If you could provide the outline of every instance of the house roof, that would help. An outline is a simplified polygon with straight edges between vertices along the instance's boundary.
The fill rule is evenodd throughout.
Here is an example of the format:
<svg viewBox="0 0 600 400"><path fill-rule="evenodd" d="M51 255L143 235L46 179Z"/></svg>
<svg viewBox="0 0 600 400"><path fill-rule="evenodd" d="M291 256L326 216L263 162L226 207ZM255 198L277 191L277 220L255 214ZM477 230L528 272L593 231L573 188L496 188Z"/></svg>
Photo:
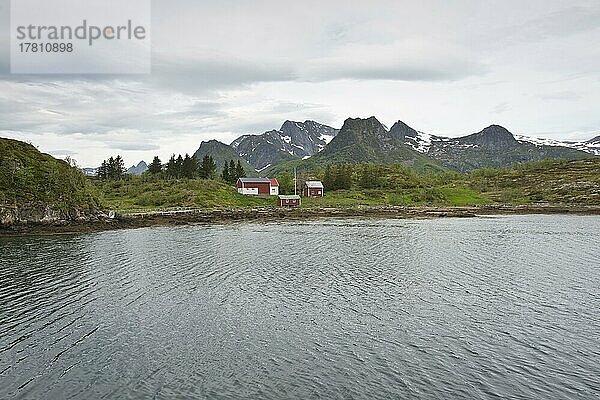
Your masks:
<svg viewBox="0 0 600 400"><path fill-rule="evenodd" d="M300 196L298 195L279 195L278 197L279 199L288 200L300 200Z"/></svg>
<svg viewBox="0 0 600 400"><path fill-rule="evenodd" d="M306 181L306 183L305 183L308 188L319 188L323 189L323 185L321 181Z"/></svg>
<svg viewBox="0 0 600 400"><path fill-rule="evenodd" d="M271 183L271 180L268 178L239 178L239 180L243 183Z"/></svg>
<svg viewBox="0 0 600 400"><path fill-rule="evenodd" d="M279 186L279 184L276 178L270 178L271 185L274 186Z"/></svg>

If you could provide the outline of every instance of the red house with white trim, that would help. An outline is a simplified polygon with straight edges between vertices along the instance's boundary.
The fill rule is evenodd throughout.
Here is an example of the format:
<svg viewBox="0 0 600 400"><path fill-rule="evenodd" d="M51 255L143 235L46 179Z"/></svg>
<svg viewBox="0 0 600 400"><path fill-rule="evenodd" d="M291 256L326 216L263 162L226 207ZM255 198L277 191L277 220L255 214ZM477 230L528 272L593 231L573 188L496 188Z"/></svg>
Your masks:
<svg viewBox="0 0 600 400"><path fill-rule="evenodd" d="M267 178L239 178L237 182L236 181L236 186L238 193L246 195L258 195L262 196L277 195L279 194L279 186L278 181L274 178L271 179Z"/></svg>

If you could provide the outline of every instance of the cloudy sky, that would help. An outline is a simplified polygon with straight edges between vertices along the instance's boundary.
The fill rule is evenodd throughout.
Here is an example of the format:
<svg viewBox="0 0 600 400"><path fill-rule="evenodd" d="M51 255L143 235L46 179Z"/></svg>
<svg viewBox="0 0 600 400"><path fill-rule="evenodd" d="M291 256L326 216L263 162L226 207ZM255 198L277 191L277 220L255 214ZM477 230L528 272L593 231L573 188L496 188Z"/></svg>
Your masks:
<svg viewBox="0 0 600 400"><path fill-rule="evenodd" d="M600 134L600 1L553 0L393 1L326 0L310 1L157 0L152 3L152 73L148 75L49 75L43 76L11 75L9 57L9 1L0 0L0 136L28 141L57 157L73 156L81 166L95 166L110 155L123 154L128 165L159 155L164 160L172 153L193 153L202 140L217 139L228 143L241 134L258 133L281 126L284 120L315 120L339 128L347 117L367 117L373 115L389 126L400 119L420 131L456 137L476 132L495 122L515 133L559 139L584 140Z"/></svg>

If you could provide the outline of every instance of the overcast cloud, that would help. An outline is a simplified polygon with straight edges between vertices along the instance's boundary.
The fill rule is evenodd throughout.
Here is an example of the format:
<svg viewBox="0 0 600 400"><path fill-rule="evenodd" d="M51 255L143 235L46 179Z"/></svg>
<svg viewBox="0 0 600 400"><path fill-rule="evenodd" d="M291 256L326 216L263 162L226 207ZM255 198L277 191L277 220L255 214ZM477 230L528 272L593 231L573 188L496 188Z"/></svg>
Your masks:
<svg viewBox="0 0 600 400"><path fill-rule="evenodd" d="M599 134L600 128L600 30L600 1L398 1L205 1L191 0L153 1L152 54L152 74L136 76L33 76L9 74L8 41L9 17L8 0L0 0L0 135L28 141L58 157L73 156L82 166L95 166L110 155L122 154L129 166L158 154L164 160L172 153L194 153L202 140L216 139L229 143L239 135L277 128L287 119L302 120L313 119L339 128L346 117L376 116L389 127L399 118L419 130L435 134L455 136L476 132L493 123L504 125L514 133L562 139L583 140Z"/></svg>

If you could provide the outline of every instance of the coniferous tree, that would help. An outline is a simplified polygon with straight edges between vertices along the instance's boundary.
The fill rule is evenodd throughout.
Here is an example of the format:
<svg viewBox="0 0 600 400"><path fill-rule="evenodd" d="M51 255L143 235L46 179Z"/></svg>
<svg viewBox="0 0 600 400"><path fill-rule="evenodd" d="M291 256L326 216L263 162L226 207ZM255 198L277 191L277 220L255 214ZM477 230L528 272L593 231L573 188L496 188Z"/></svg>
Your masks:
<svg viewBox="0 0 600 400"><path fill-rule="evenodd" d="M102 164L101 165L98 169L97 174L98 178L103 179L107 179L108 177L108 164L106 160L103 160Z"/></svg>
<svg viewBox="0 0 600 400"><path fill-rule="evenodd" d="M232 183L236 183L239 177L238 175L237 177L237 172L236 165L234 160L230 160L229 165L230 182Z"/></svg>
<svg viewBox="0 0 600 400"><path fill-rule="evenodd" d="M187 154L186 154L184 160L183 158L182 176L186 178L192 179L195 177L197 169L195 160Z"/></svg>
<svg viewBox="0 0 600 400"><path fill-rule="evenodd" d="M158 156L154 156L152 163L148 166L148 172L153 175L159 174L162 170L162 165L161 161Z"/></svg>
<svg viewBox="0 0 600 400"><path fill-rule="evenodd" d="M216 175L217 170L217 166L212 156L210 156L208 165L209 177L210 179L214 179Z"/></svg>
<svg viewBox="0 0 600 400"><path fill-rule="evenodd" d="M180 153L176 159L175 166L176 176L177 178L181 178L183 175L183 158Z"/></svg>
<svg viewBox="0 0 600 400"><path fill-rule="evenodd" d="M123 158L119 155L117 155L117 156L114 160L114 165L112 169L112 174L113 172L114 179L121 179L125 173L126 171Z"/></svg>
<svg viewBox="0 0 600 400"><path fill-rule="evenodd" d="M107 179L113 179L114 175L113 170L114 168L115 160L113 156L111 156L107 161Z"/></svg>
<svg viewBox="0 0 600 400"><path fill-rule="evenodd" d="M204 179L213 179L216 173L216 165L213 158L209 155L205 155L203 158L201 165L200 172L200 177Z"/></svg>
<svg viewBox="0 0 600 400"><path fill-rule="evenodd" d="M116 158L111 156L108 160L104 160L98 170L97 174L100 179L105 179L114 180L121 179L126 171L124 165L122 157L119 154Z"/></svg>
<svg viewBox="0 0 600 400"><path fill-rule="evenodd" d="M230 183L230 180L229 167L227 162L225 162L223 168L222 174L221 176L222 180L228 183Z"/></svg>
<svg viewBox="0 0 600 400"><path fill-rule="evenodd" d="M166 173L169 178L176 178L176 161L174 153L169 160L166 166Z"/></svg>
<svg viewBox="0 0 600 400"><path fill-rule="evenodd" d="M241 164L240 160L237 161L236 170L236 174L237 178L241 178L246 177L246 173ZM237 179L236 180L237 182Z"/></svg>

